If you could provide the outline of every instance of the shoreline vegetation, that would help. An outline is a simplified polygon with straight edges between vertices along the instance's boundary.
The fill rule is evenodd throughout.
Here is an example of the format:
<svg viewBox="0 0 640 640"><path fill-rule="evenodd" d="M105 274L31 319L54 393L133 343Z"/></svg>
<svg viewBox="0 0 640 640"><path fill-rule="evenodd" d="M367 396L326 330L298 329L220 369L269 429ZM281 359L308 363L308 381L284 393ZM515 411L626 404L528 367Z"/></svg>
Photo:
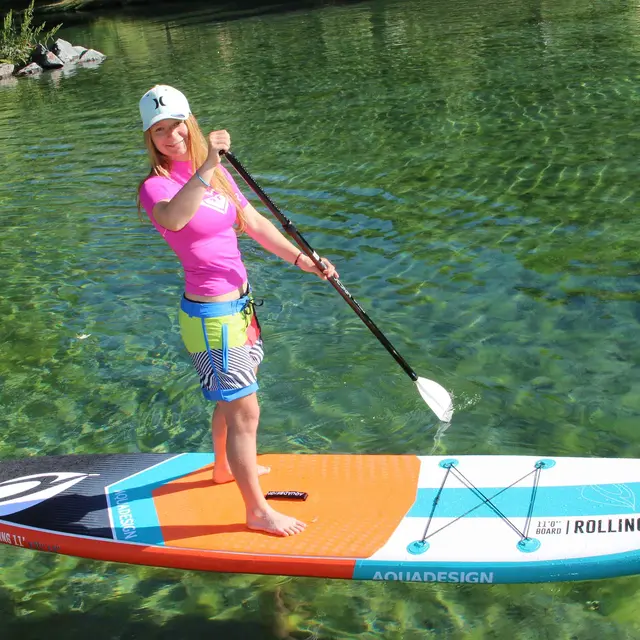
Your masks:
<svg viewBox="0 0 640 640"><path fill-rule="evenodd" d="M233 2L210 0L53 0L0 0L0 10L2 17L0 28L0 80L13 75L31 74L29 63L42 63L43 56L50 55L47 44L59 29L66 25L92 21L97 18L112 15L136 17L157 16L163 13L206 8L207 12L213 11L217 20L227 20L268 13L281 12L324 5L330 0L299 0L295 2L288 0L274 0L272 5L260 0L237 0ZM342 0L342 4L348 4L350 0ZM52 68L45 63L45 68ZM40 71L34 67L34 72Z"/></svg>
<svg viewBox="0 0 640 640"><path fill-rule="evenodd" d="M59 24L46 31L46 22L39 25L34 24L34 0L21 13L10 10L4 14L0 34L0 64L10 64L13 73L13 66L25 66L33 56L34 51L38 45L46 45L63 25Z"/></svg>
<svg viewBox="0 0 640 640"><path fill-rule="evenodd" d="M70 24L85 23L103 17L114 16L145 17L192 10L205 9L217 20L222 21L252 16L314 8L334 4L346 5L356 4L362 0L272 0L267 3L261 0L144 0L0 0L0 14L3 23L0 27L0 80L14 74L19 74L28 62L39 62L33 58L37 46L44 56L47 52L47 43L59 29Z"/></svg>
<svg viewBox="0 0 640 640"><path fill-rule="evenodd" d="M32 0L23 12L15 12L11 9L4 15L0 32L0 82L4 83L14 75L23 76L38 74L45 70L62 69L67 63L100 64L105 58L103 53L72 44L59 38L53 41L62 24L46 30L46 22L37 25L34 16L34 0ZM48 48L49 41L53 42L53 46Z"/></svg>

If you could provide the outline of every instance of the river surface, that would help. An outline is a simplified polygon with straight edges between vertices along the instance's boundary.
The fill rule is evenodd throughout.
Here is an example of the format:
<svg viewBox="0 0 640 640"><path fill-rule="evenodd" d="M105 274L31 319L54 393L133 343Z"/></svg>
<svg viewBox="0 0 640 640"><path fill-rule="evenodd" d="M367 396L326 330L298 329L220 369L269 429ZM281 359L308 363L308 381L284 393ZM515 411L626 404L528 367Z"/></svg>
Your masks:
<svg viewBox="0 0 640 640"><path fill-rule="evenodd" d="M575 455L640 458L640 228L637 168L640 95L640 2L627 0L380 0L305 10L220 18L209 10L141 17L104 17L60 31L61 37L108 54L102 66L55 72L0 85L0 226L0 458L75 453L208 451L210 416L178 334L176 311L183 280L175 257L149 224L138 219L134 194L147 169L137 108L139 97L156 82L184 90L204 129L228 128L236 155L316 249L337 264L343 282L419 375L437 380L454 394L456 413L444 431L404 373L329 285L287 266L244 237L240 243L261 308L267 354L260 376L262 416L259 444L262 452ZM4 638L86 640L155 638L296 639L631 639L640 637L640 577L562 584L511 586L353 582L199 573L111 564L0 547L0 607Z"/></svg>

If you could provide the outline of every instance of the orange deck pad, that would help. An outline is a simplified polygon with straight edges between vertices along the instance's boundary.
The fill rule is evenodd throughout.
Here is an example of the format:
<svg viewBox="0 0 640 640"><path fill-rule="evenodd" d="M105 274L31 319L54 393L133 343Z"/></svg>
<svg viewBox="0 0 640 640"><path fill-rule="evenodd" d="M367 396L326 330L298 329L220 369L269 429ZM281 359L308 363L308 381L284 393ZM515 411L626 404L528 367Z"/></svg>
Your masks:
<svg viewBox="0 0 640 640"><path fill-rule="evenodd" d="M271 473L261 477L261 485L265 493L270 490L290 490L307 492L309 496L305 502L275 500L269 502L278 510L306 522L308 526L303 533L290 537L278 537L248 530L245 525L245 508L236 484L214 485L211 480L212 464L155 490L153 496L165 543L169 546L241 553L328 558L366 558L383 546L415 501L420 464L416 456L357 455L260 455L259 463L271 467Z"/></svg>

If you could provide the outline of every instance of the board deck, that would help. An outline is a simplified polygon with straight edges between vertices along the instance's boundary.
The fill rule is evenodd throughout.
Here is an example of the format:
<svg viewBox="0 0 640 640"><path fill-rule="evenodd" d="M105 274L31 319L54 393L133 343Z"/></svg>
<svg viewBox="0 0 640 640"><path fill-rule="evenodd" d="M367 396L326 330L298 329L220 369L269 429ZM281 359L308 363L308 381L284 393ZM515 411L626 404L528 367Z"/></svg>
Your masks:
<svg viewBox="0 0 640 640"><path fill-rule="evenodd" d="M244 506L235 483L215 486L212 482L213 454L200 453L179 454L114 454L42 457L0 461L0 542L15 546L101 560L195 570L392 581L482 583L546 582L602 578L640 573L640 507L636 498L640 488L640 460L626 459L514 456L314 455L275 454L260 456L260 462L273 470L260 479L264 491L306 491L306 501L279 501L275 507L308 523L306 531L294 537L278 537L248 530L244 524Z"/></svg>

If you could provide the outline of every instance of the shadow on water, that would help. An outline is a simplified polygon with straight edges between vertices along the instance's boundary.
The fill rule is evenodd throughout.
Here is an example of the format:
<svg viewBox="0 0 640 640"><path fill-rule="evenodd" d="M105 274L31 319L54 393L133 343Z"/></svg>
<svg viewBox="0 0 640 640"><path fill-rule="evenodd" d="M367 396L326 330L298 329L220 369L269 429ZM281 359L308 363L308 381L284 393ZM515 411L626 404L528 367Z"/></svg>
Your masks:
<svg viewBox="0 0 640 640"><path fill-rule="evenodd" d="M92 611L70 610L43 616L16 616L12 599L6 590L0 590L0 616L3 628L2 636L3 640L42 640L46 638L72 640L84 640L88 638L95 640L175 640L203 638L222 638L228 640L334 640L335 636L301 630L290 630L283 616L282 604L278 590L259 596L260 606L256 613L260 620L221 620L211 619L208 612L179 614L167 621L156 620L151 609L140 610L132 605L125 596L120 599L108 601Z"/></svg>
<svg viewBox="0 0 640 640"><path fill-rule="evenodd" d="M146 0L89 0L70 2L51 2L47 0L36 5L36 16L49 21L61 20L66 24L88 22L98 17L111 17L152 18L158 20L180 13L205 11L210 18L217 21L225 21L265 15L315 9L335 4L329 0L305 0L278 2L265 2L261 0L237 0L233 3L223 2L212 3L208 0L163 0L159 2L150 2ZM0 9L11 7L20 11L29 3L25 0L22 4L13 0L6 2L0 1ZM364 0L341 0L341 5L358 4ZM199 16L194 16L193 23L198 24Z"/></svg>

